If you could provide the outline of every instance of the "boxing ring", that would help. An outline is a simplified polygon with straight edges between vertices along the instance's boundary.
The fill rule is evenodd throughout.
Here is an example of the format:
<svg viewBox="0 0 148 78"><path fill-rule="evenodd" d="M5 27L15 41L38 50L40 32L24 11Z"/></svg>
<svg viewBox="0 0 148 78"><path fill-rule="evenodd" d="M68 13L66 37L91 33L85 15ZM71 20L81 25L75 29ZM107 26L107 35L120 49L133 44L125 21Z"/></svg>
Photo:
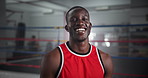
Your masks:
<svg viewBox="0 0 148 78"><path fill-rule="evenodd" d="M101 50L111 55L113 60L114 67L113 78L148 78L148 48L148 24L131 24L129 25L106 25L92 26L92 29L89 37L90 41L90 43L94 45L100 49ZM2 37L0 37L0 43L4 43L0 45L0 71L6 70L7 71L23 72L28 73L32 73L39 74L40 72L40 66L42 57L48 52L55 48L60 44L66 42L68 39L68 34L64 29L64 27L27 27L23 28L11 27L0 27L0 31L4 31L8 33ZM39 45L37 50L33 50L29 47L28 43L32 41L37 42ZM25 29L25 34L24 38L20 38L16 36L18 30L22 30L23 32ZM33 34L37 37L34 39L30 38ZM0 77L2 77L2 73L4 72L0 72ZM17 44L19 43L24 43L22 44Z"/></svg>

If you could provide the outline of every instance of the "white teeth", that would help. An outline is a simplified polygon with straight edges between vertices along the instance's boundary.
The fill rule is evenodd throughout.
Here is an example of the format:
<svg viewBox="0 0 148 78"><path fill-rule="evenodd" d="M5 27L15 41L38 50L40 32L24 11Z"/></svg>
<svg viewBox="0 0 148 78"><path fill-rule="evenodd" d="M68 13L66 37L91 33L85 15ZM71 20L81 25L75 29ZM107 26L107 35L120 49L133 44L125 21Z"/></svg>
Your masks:
<svg viewBox="0 0 148 78"><path fill-rule="evenodd" d="M83 28L78 28L80 29L76 29L76 31L85 31L85 29Z"/></svg>

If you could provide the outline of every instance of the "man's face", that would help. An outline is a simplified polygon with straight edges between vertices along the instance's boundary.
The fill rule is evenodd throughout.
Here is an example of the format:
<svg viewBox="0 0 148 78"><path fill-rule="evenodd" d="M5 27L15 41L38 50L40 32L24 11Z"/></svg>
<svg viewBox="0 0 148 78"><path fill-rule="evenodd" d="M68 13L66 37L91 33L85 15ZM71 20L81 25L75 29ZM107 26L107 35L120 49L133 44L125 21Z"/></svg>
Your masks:
<svg viewBox="0 0 148 78"><path fill-rule="evenodd" d="M67 20L68 24L67 25L67 30L70 34L70 36L73 40L82 41L86 40L88 37L90 33L91 27L92 26L89 19L89 15L87 11L83 9L79 8L77 8L72 10L68 13Z"/></svg>

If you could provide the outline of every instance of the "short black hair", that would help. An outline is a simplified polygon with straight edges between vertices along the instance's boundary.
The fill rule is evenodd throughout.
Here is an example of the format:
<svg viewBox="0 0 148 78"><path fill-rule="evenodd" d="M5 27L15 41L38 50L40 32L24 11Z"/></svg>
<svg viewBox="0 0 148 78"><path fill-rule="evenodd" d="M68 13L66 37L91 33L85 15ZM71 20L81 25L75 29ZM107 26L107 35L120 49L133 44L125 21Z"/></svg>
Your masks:
<svg viewBox="0 0 148 78"><path fill-rule="evenodd" d="M67 20L69 12L74 9L78 8L83 9L88 13L89 13L86 8L85 8L81 6L75 6L71 8L66 12L66 19L65 17L67 24L68 22L67 23L68 19Z"/></svg>

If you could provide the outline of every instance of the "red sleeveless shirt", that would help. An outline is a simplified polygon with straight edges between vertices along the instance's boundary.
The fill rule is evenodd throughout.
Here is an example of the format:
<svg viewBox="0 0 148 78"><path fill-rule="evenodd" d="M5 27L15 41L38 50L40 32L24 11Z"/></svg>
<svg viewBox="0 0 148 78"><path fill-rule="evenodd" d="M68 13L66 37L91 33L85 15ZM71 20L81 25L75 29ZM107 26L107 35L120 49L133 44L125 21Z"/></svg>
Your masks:
<svg viewBox="0 0 148 78"><path fill-rule="evenodd" d="M58 72L57 78L104 78L104 67L101 59L100 54L98 51L98 50L95 46L91 45L90 46L89 52L85 54L79 54L76 52L72 51L68 45L68 41L67 43L64 43L59 46L59 47L61 54L62 59L61 62L60 68Z"/></svg>

